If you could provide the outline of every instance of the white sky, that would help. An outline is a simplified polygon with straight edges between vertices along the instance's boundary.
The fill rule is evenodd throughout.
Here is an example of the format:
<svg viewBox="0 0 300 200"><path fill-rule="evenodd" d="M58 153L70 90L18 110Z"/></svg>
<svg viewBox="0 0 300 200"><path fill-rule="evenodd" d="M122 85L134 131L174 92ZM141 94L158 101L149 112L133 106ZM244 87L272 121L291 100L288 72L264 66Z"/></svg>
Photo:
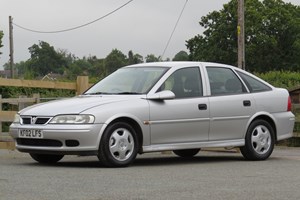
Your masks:
<svg viewBox="0 0 300 200"><path fill-rule="evenodd" d="M135 0L120 10L104 19L83 28L68 32L53 34L42 34L29 32L14 26L14 56L15 62L26 61L30 56L28 48L34 44L38 44L40 40L47 42L56 49L64 49L80 58L91 55L100 58L104 58L115 48L120 49L125 55L130 50L143 56L150 54L161 55L164 49L180 13L186 0ZM45 31L52 31L70 28L87 23L100 17L110 12L128 1L129 0L0 0L0 30L3 30L4 36L2 41L4 46L0 50L3 54L0 57L0 67L9 60L9 37L8 26L9 16L12 16L14 23L31 29ZM203 32L199 23L202 17L215 10L219 10L230 0L189 0L168 48L165 54L164 59L168 57L172 59L176 53L182 50L187 51L185 41ZM300 6L300 0L283 0L292 3Z"/></svg>

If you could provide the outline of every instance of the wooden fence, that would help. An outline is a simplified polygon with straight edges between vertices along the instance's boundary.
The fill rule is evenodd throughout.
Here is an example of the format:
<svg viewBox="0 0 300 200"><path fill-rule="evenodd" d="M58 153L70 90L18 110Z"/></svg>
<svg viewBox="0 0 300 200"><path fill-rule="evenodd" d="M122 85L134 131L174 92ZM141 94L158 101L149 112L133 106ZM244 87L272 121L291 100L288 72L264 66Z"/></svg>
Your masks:
<svg viewBox="0 0 300 200"><path fill-rule="evenodd" d="M82 93L90 86L88 76L79 76L78 75L76 83L71 82L67 82L47 81L32 80L12 79L8 79L0 78L0 86L8 86L21 87L40 88L54 89L58 89L75 90L77 95Z"/></svg>
<svg viewBox="0 0 300 200"><path fill-rule="evenodd" d="M35 88L58 89L63 89L76 91L76 95L82 94L84 91L90 87L88 76L78 76L77 81L73 83L71 82L59 82L31 80L7 79L0 78L0 86L26 87ZM12 122L17 111L2 111L2 104L7 104L14 105L18 110L22 109L28 105L34 104L40 102L40 98L39 94L35 94L31 97L27 97L21 96L18 98L2 98L0 93L0 149L14 149L14 144L12 139L7 132L2 132L2 123L7 122L11 123Z"/></svg>

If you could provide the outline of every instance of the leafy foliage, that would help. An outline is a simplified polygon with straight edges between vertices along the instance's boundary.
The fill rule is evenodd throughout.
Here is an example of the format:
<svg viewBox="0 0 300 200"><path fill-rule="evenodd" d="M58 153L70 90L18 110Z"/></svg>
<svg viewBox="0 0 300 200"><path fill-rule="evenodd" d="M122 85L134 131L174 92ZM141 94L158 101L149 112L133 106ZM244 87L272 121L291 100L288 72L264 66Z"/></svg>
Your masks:
<svg viewBox="0 0 300 200"><path fill-rule="evenodd" d="M63 55L55 51L54 47L49 45L47 42L41 41L40 40L39 45L35 44L33 46L29 47L29 51L31 55L31 57L28 61L28 70L32 72L35 76L43 76L51 72L61 74L63 74L64 70L63 66L64 67L67 64L65 59L64 59Z"/></svg>
<svg viewBox="0 0 300 200"><path fill-rule="evenodd" d="M298 85L300 85L300 74L299 72L285 71L268 71L270 72L262 73L256 73L254 74L276 87L287 88L285 89L290 89Z"/></svg>
<svg viewBox="0 0 300 200"><path fill-rule="evenodd" d="M174 57L172 61L189 61L189 57L188 53L184 51L181 51L177 53Z"/></svg>
<svg viewBox="0 0 300 200"><path fill-rule="evenodd" d="M4 35L3 31L0 31L0 48L3 47L2 43L2 39ZM0 52L0 56L2 54L1 50Z"/></svg>
<svg viewBox="0 0 300 200"><path fill-rule="evenodd" d="M39 93L41 98L47 98L52 97L50 98L66 97L70 97L75 96L75 91L69 90L57 89L53 89L35 88L31 88L17 87L13 87L4 86L0 87L0 93L2 96L2 98L17 98L20 96L24 96L31 97L33 93L34 94L35 94Z"/></svg>
<svg viewBox="0 0 300 200"><path fill-rule="evenodd" d="M134 64L143 63L143 57L139 54L134 54L131 49L128 53L128 64L131 64L129 65Z"/></svg>
<svg viewBox="0 0 300 200"><path fill-rule="evenodd" d="M300 70L300 7L289 3L285 3L281 0L266 0L262 1L256 0L246 0L245 18L246 68L250 71L264 72L272 70ZM190 58L194 60L211 61L236 65L237 59L237 0L231 0L229 3L224 5L222 10L212 12L201 18L200 24L205 30L202 35L197 35L193 38L187 41L187 47L190 52Z"/></svg>
<svg viewBox="0 0 300 200"><path fill-rule="evenodd" d="M160 57L161 56L157 57L153 54L150 54L146 56L146 60L147 64L149 62L159 62L160 61Z"/></svg>
<svg viewBox="0 0 300 200"><path fill-rule="evenodd" d="M127 63L127 59L126 55L125 55L120 51L116 49L113 49L111 53L105 58L105 64L106 74L109 74L113 72L119 68L125 66Z"/></svg>
<svg viewBox="0 0 300 200"><path fill-rule="evenodd" d="M135 54L132 50L129 51L127 56L118 49L114 49L104 58L98 58L94 56L79 58L65 50L60 49L56 50L51 45L44 41L40 41L39 44L35 44L28 48L31 55L31 58L26 61L22 61L18 63L16 63L15 67L18 72L18 76L25 79L40 79L47 75L54 74L60 74L64 79L71 80L75 80L77 76L84 75L89 76L93 83L103 78L116 70L121 67L126 66L124 65L143 63L144 61L143 56L139 54ZM146 62L157 62L161 61L160 57L156 57L153 53L145 57ZM9 69L9 65L7 62L4 66L5 69Z"/></svg>
<svg viewBox="0 0 300 200"><path fill-rule="evenodd" d="M41 100L42 102L52 100L54 98L71 97L75 96L75 91L70 90L54 89L33 88L12 87L9 87L3 86L1 87L0 88L0 93L3 99L4 98L19 98L17 97L23 96L32 97L34 93L35 94L40 94ZM9 104L3 104L2 106L2 110L18 110L18 106ZM2 123L2 132L8 132L10 123L6 122L7 123Z"/></svg>

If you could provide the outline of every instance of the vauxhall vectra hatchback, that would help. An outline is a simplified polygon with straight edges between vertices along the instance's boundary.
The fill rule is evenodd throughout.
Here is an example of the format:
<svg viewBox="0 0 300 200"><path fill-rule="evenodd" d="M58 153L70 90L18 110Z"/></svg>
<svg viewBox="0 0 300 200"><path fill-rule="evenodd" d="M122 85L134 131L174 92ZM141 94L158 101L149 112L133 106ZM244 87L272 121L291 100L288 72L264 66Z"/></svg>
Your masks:
<svg viewBox="0 0 300 200"><path fill-rule="evenodd" d="M248 160L265 160L272 154L275 142L292 136L295 118L291 111L291 102L287 89L276 88L251 74L235 67L216 63L196 62L159 62L157 63L146 63L128 66L121 68L97 83L81 95L72 98L48 102L31 106L19 111L10 127L10 133L16 142L16 148L22 152L29 153L33 159L41 163L51 163L58 162L65 155L96 155L105 166L121 167L127 166L133 162L138 154L170 150L180 157L190 157L196 155L202 147L239 147L243 156Z"/></svg>

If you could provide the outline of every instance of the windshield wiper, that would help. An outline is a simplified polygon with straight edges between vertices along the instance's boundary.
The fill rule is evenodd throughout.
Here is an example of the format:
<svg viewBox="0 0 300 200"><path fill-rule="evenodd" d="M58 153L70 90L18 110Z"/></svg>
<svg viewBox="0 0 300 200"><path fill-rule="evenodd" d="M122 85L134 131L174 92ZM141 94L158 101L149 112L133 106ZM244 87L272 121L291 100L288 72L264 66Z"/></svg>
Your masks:
<svg viewBox="0 0 300 200"><path fill-rule="evenodd" d="M96 95L107 94L111 94L113 93L101 92L96 92L92 93L84 93L84 95Z"/></svg>
<svg viewBox="0 0 300 200"><path fill-rule="evenodd" d="M135 95L136 93L136 95L141 94L143 93L133 92L121 92L119 93L115 93L113 94L123 95L124 93L124 95L128 94L131 95L131 94Z"/></svg>
<svg viewBox="0 0 300 200"><path fill-rule="evenodd" d="M102 94L107 95L128 95L126 94L131 95L136 95L141 94L143 93L131 92L123 92L115 93L101 92L96 92L92 93L86 93L82 95L104 95Z"/></svg>

